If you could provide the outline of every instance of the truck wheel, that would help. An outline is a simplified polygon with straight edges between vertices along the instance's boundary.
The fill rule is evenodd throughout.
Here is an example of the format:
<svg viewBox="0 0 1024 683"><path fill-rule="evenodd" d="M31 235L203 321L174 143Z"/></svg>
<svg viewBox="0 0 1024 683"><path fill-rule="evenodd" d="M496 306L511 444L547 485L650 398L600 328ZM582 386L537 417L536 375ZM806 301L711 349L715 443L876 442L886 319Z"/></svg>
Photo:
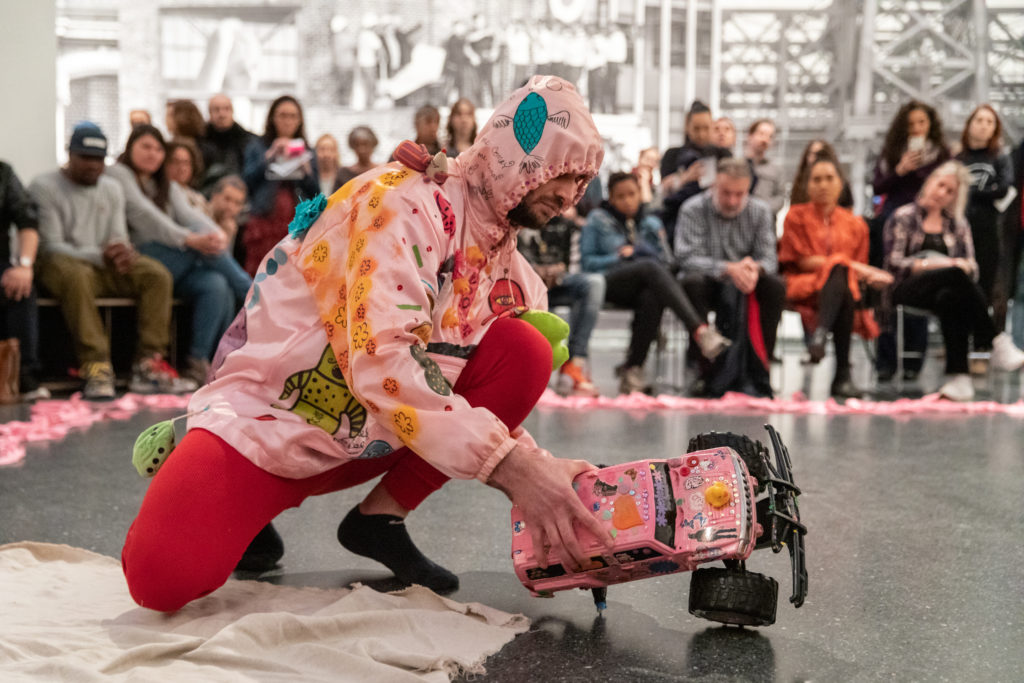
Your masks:
<svg viewBox="0 0 1024 683"><path fill-rule="evenodd" d="M699 617L727 624L751 626L766 626L775 623L777 602L778 582L771 577L745 570L713 567L695 570L692 575L689 597L689 612Z"/></svg>
<svg viewBox="0 0 1024 683"><path fill-rule="evenodd" d="M707 432L699 434L691 439L688 446L687 453L691 452L721 447L730 447L738 453L746 465L750 475L757 479L756 493L760 493L764 488L769 476L767 462L768 452L760 442L756 442L744 435L732 433Z"/></svg>

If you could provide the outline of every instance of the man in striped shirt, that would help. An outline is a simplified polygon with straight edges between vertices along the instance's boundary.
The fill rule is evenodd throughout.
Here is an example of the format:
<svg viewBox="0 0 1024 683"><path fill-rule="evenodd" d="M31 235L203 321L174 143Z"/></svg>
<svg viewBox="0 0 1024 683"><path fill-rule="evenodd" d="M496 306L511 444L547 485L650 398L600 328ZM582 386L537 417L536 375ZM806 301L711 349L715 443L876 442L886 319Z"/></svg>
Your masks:
<svg viewBox="0 0 1024 683"><path fill-rule="evenodd" d="M683 287L700 314L705 316L715 310L718 329L733 341L733 348L713 364L705 363L698 368L698 380L691 389L694 393L716 396L728 391L771 396L767 368L773 353L778 324L784 307L785 289L777 268L775 223L772 212L764 202L750 196L751 172L746 160L727 158L719 161L714 186L689 200L680 209L675 232L674 253Z"/></svg>

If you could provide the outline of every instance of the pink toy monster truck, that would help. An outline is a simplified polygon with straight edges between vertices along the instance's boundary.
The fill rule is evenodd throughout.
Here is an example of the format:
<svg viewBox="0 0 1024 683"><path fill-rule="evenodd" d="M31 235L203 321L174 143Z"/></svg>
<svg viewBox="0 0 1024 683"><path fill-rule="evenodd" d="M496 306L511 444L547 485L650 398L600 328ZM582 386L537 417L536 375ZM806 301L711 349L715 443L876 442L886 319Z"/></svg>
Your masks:
<svg viewBox="0 0 1024 683"><path fill-rule="evenodd" d="M692 438L686 455L666 460L645 460L612 466L580 475L572 484L580 498L616 539L610 554L588 532L580 531L580 540L591 553L590 565L577 573L566 568L557 557L550 557L547 568L540 567L518 508L512 507L512 559L517 577L536 596L550 597L553 592L573 588L591 588L598 611L604 610L607 585L659 575L695 570L698 565L715 561L724 561L725 567L697 569L692 575L688 610L697 616L724 623L754 626L769 625L775 622L778 584L774 578L745 570L745 561L754 549L770 546L776 553L788 545L793 572L793 592L789 601L800 608L808 591L802 539L807 530L800 522L789 454L774 427L766 426L775 456L773 464L765 446L742 435L710 432Z"/></svg>

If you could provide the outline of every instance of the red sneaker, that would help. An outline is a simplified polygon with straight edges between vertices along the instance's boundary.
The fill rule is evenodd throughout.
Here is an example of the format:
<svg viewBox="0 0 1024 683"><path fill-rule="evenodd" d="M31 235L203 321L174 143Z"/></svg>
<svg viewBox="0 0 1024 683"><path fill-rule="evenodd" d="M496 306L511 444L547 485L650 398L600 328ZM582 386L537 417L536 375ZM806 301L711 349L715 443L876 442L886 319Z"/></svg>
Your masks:
<svg viewBox="0 0 1024 683"><path fill-rule="evenodd" d="M599 391L584 369L582 360L574 358L564 363L559 372L559 385L561 390L563 384L568 385L571 381L571 386L566 386L561 393L568 395L595 397L601 396Z"/></svg>

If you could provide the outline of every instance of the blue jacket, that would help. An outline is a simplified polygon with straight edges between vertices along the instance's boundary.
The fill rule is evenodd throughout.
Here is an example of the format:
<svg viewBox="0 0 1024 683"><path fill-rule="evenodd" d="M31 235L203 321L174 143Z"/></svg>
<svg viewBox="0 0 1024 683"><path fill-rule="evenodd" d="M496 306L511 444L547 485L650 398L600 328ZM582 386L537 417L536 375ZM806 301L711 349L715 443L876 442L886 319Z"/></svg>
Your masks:
<svg viewBox="0 0 1024 683"><path fill-rule="evenodd" d="M604 273L620 261L618 249L627 243L627 229L624 218L606 202L590 212L582 229L580 245L581 255L581 267L584 272ZM647 257L663 261L667 255L664 245L663 226L659 217L646 211L642 206L636 218L636 240L634 244L635 252L631 259Z"/></svg>
<svg viewBox="0 0 1024 683"><path fill-rule="evenodd" d="M280 184L285 182L294 189L296 202L315 197L320 191L315 160L311 161L312 173L297 181L287 180L271 180L266 178L267 165L266 154L268 147L260 137L253 137L245 148L243 178L248 188L251 210L254 215L263 216L269 214L273 207L274 197Z"/></svg>

